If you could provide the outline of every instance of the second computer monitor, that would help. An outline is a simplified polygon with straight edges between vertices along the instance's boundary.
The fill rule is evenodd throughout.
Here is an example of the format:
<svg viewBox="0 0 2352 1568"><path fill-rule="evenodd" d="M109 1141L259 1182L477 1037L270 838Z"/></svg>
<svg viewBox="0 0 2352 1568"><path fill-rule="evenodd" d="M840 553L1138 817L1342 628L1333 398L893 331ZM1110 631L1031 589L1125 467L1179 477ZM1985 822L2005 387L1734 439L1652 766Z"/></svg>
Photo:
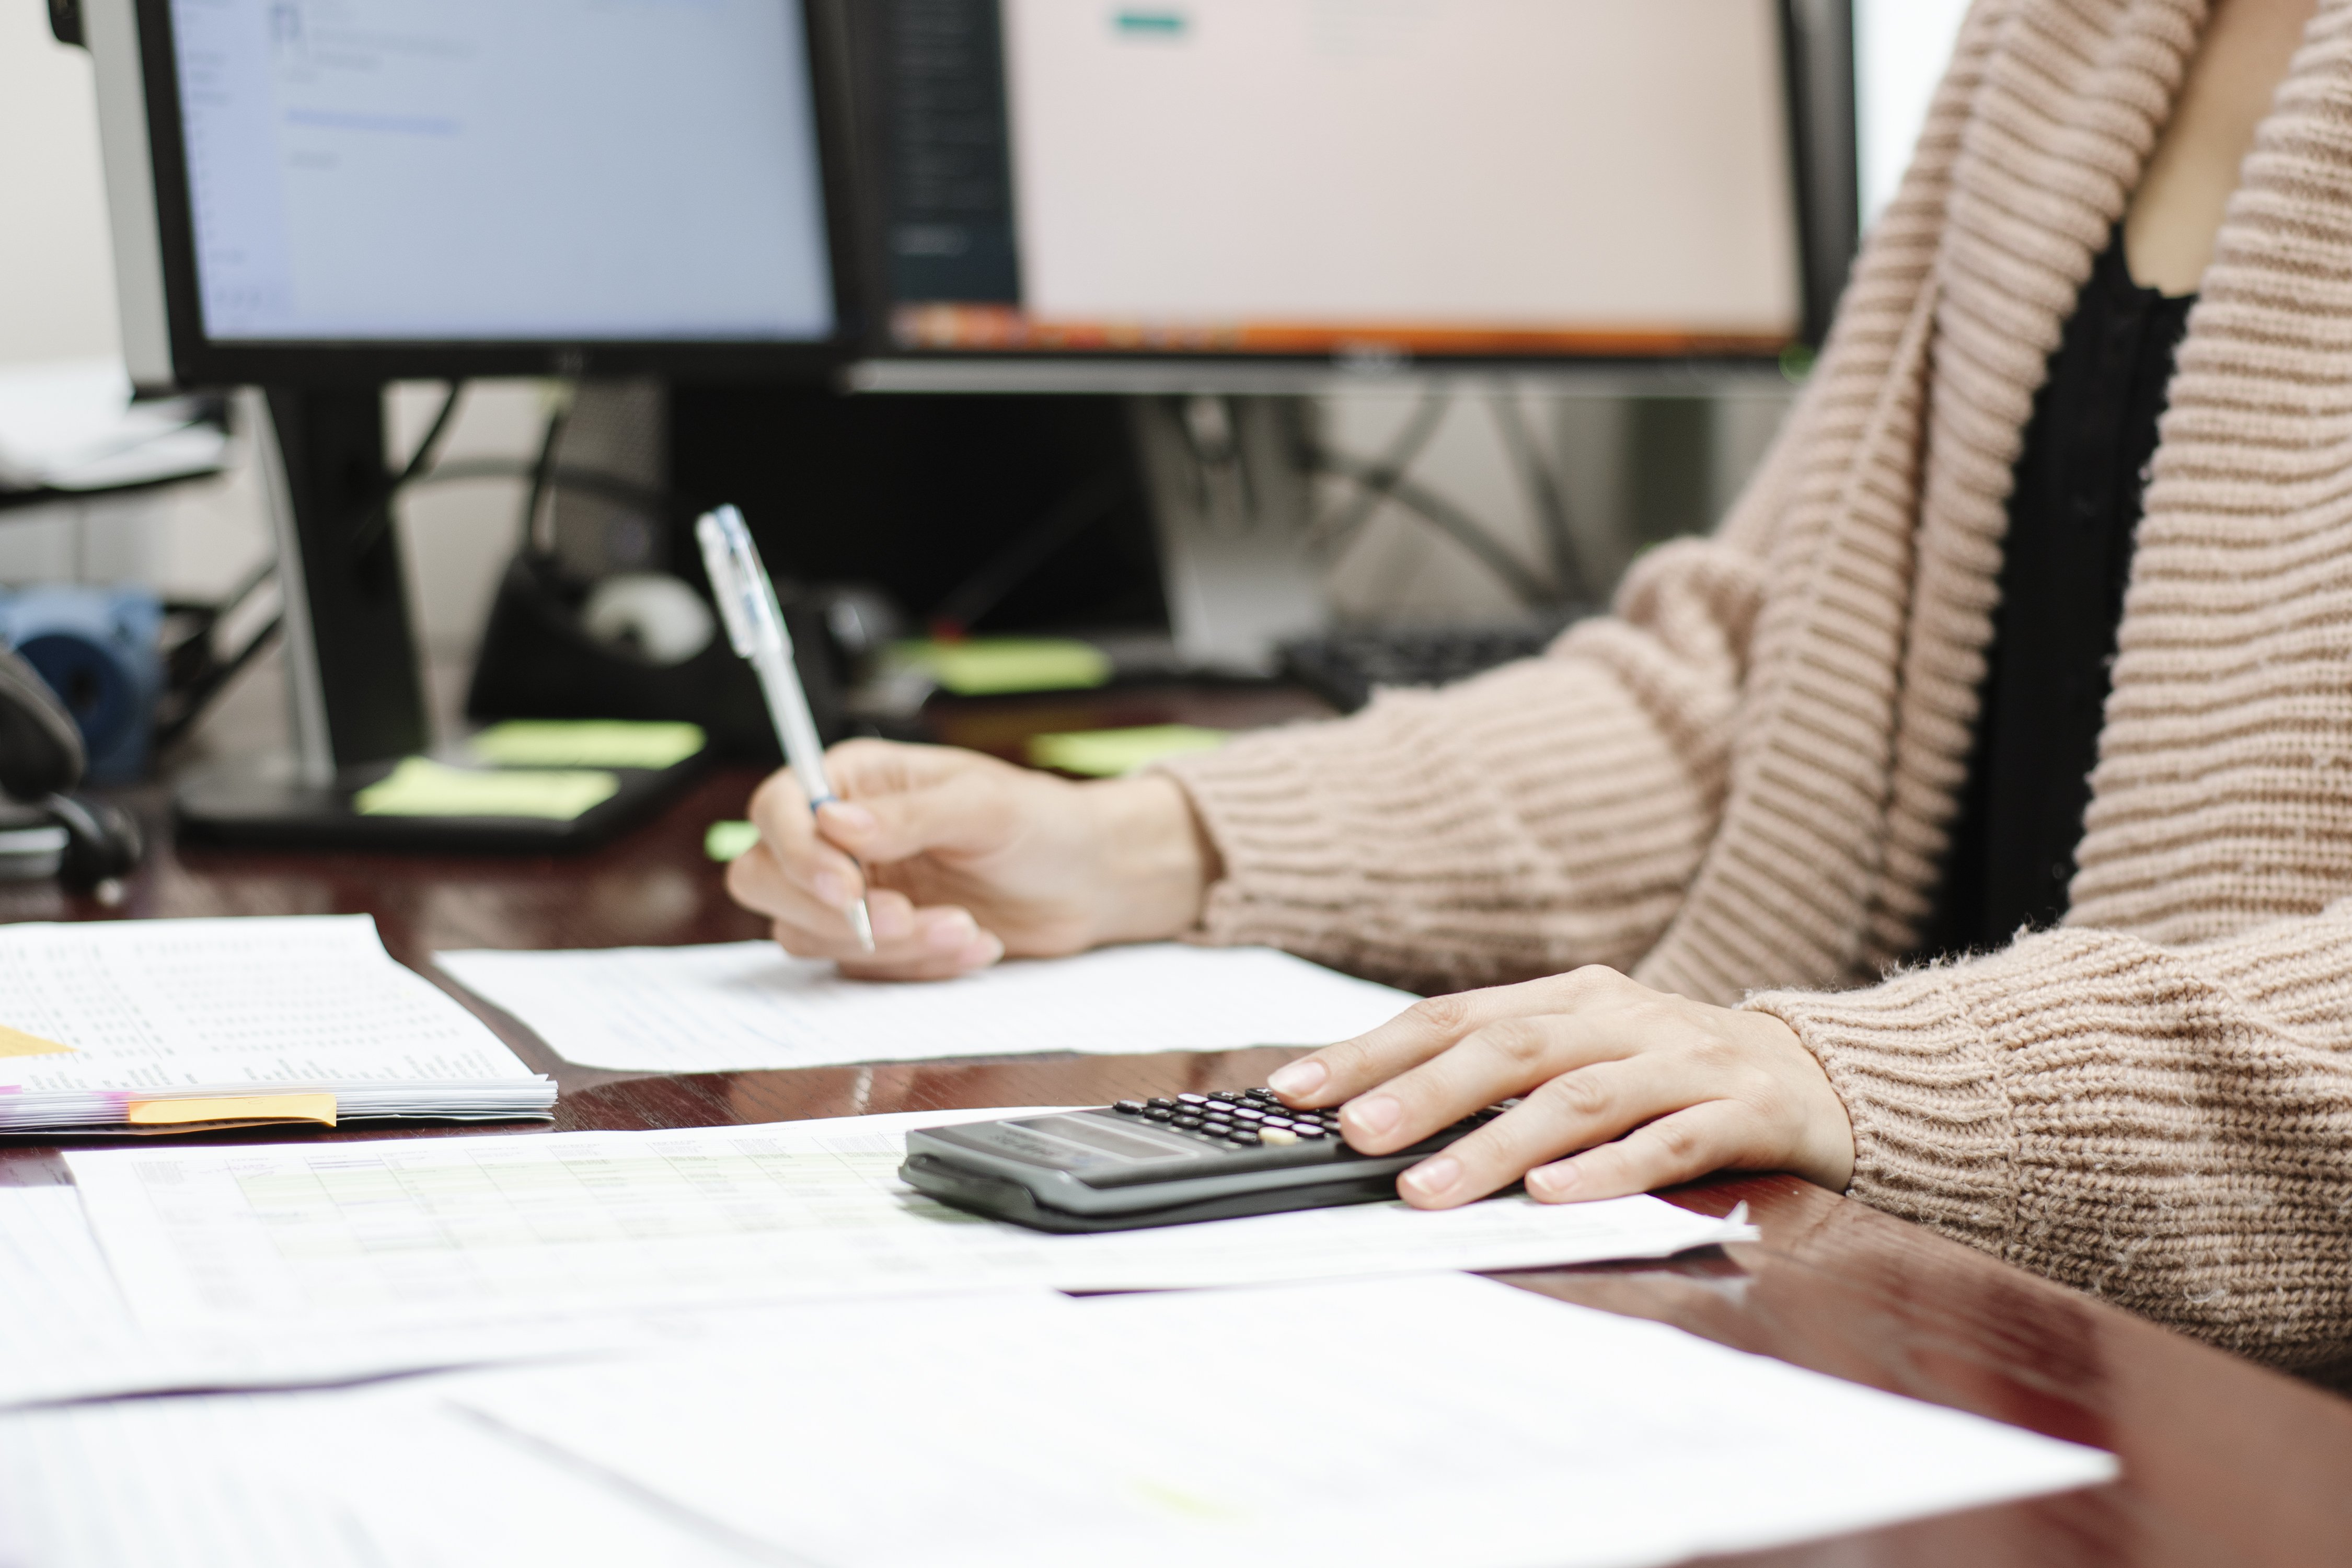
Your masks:
<svg viewBox="0 0 2352 1568"><path fill-rule="evenodd" d="M1804 63L1781 0L884 0L865 9L875 132L876 250L886 351L898 355L1334 357L1346 361L1770 358L1808 327L1801 129L1790 104Z"/></svg>

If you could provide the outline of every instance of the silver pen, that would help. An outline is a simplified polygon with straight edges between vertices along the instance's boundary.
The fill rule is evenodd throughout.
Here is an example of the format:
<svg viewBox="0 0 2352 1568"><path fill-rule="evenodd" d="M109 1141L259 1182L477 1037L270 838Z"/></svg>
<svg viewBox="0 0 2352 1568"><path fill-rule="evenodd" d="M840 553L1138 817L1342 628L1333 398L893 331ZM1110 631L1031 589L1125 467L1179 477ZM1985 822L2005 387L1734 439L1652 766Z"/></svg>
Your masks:
<svg viewBox="0 0 2352 1568"><path fill-rule="evenodd" d="M792 643L775 591L739 509L724 504L698 519L696 531L714 595L732 647L755 670L787 761L807 795L812 813L835 798L824 767L823 749L793 658ZM867 953L876 950L867 900L861 895L848 913L859 942Z"/></svg>

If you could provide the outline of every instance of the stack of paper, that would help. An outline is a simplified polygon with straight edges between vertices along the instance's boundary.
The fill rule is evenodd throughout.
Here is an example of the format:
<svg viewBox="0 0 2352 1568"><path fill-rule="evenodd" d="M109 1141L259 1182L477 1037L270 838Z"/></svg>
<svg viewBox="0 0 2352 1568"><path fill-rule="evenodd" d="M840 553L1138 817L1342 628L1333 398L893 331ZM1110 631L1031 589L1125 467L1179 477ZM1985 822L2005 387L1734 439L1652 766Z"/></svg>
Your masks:
<svg viewBox="0 0 2352 1568"><path fill-rule="evenodd" d="M469 989L521 1020L569 1062L619 1070L688 1072L802 1068L831 1064L1064 1052L1114 1054L1326 1044L1371 1029L1414 1002L1412 994L1340 974L1269 948L1210 949L1170 942L1110 948L1066 959L1007 963L957 980L912 986L846 980L831 963L793 959L770 942L698 946L563 952L457 951L436 954L436 963Z"/></svg>
<svg viewBox="0 0 2352 1568"><path fill-rule="evenodd" d="M283 1121L325 1123L397 1117L483 1120L548 1116L556 1098L552 1080L534 1073L464 1007L388 956L366 916L131 921L0 926L0 1131L165 1131L190 1126Z"/></svg>
<svg viewBox="0 0 2352 1568"><path fill-rule="evenodd" d="M11 366L0 372L0 489L47 489L94 490L216 472L226 458L226 437L217 426L201 421L201 409L189 398L134 405L129 374L118 360L96 359Z"/></svg>
<svg viewBox="0 0 2352 1568"><path fill-rule="evenodd" d="M817 1297L1184 1287L1454 1268L1497 1269L1650 1256L1753 1237L1746 1224L1699 1215L1647 1196L1556 1206L1514 1196L1436 1213L1391 1202L1094 1236L1052 1236L972 1215L916 1194L896 1178L907 1128L1008 1111L901 1114L723 1129L73 1152L67 1156L91 1223L132 1309L150 1330L177 1331L363 1331L575 1313L736 1307Z"/></svg>

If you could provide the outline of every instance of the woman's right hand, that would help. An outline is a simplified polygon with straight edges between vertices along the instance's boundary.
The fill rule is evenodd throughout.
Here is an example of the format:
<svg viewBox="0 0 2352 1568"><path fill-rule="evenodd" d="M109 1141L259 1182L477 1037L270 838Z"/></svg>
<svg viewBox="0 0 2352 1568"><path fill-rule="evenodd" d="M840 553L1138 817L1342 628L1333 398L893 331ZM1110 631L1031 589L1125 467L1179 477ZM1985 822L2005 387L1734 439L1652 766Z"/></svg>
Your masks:
<svg viewBox="0 0 2352 1568"><path fill-rule="evenodd" d="M825 765L837 799L813 816L789 768L771 775L753 795L751 811L761 839L730 867L727 887L740 904L772 918L774 938L795 955L835 958L850 976L909 980L953 977L1010 956L1058 956L1108 942L1165 939L1198 924L1206 890L1220 873L1216 855L1181 786L1162 775L1081 784L961 750L859 739L831 749ZM867 897L877 951L861 952L848 912L859 895Z"/></svg>

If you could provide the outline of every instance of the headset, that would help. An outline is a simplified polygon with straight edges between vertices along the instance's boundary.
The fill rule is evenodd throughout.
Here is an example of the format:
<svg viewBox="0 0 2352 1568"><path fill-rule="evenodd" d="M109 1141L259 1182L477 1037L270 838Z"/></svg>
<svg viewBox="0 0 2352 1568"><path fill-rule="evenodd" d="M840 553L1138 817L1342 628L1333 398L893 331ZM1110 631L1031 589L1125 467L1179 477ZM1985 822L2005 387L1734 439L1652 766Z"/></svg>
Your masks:
<svg viewBox="0 0 2352 1568"><path fill-rule="evenodd" d="M117 806L70 793L81 779L87 761L82 738L69 712L29 665L4 647L0 647L0 794L43 810L68 837L58 876L68 888L91 888L126 874L138 864L144 846L136 821Z"/></svg>

